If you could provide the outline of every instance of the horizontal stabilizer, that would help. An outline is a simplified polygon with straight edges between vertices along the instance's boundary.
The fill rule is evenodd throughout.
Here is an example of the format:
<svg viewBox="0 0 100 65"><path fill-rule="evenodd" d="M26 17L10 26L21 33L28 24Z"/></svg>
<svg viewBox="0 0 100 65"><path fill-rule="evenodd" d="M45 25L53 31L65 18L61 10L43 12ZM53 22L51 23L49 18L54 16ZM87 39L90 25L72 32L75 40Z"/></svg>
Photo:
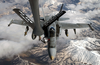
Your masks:
<svg viewBox="0 0 100 65"><path fill-rule="evenodd" d="M24 20L26 24L28 24L32 29L34 25L34 24L32 20L23 13L20 9L16 8L12 10L14 11L14 12Z"/></svg>

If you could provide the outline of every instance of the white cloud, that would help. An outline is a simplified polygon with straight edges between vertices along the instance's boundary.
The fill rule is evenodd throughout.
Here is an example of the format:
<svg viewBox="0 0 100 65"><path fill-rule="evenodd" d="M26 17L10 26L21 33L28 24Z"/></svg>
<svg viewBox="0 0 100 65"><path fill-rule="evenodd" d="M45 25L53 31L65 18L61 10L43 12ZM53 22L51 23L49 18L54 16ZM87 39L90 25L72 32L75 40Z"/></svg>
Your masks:
<svg viewBox="0 0 100 65"><path fill-rule="evenodd" d="M80 17L78 18L86 17L84 18L90 19L97 16L97 18L100 14L100 0L80 0L81 3L76 5L72 4L68 4L68 6L65 6L68 8L77 12L80 12L81 9L87 10L87 12L83 13L85 14L81 13L79 15ZM77 18L77 14L75 14L76 16Z"/></svg>
<svg viewBox="0 0 100 65"><path fill-rule="evenodd" d="M94 3L100 2L100 0L79 0L82 2L89 3L87 2Z"/></svg>
<svg viewBox="0 0 100 65"><path fill-rule="evenodd" d="M92 19L90 18L98 17L100 14L100 10L94 10L93 11L89 11L85 14L88 18Z"/></svg>
<svg viewBox="0 0 100 65"><path fill-rule="evenodd" d="M7 12L12 9L8 8L10 7L14 4L12 3L13 4L9 3L0 3L0 14L5 13L3 12Z"/></svg>
<svg viewBox="0 0 100 65"><path fill-rule="evenodd" d="M27 0L15 0L15 3L17 3L25 4L29 1Z"/></svg>
<svg viewBox="0 0 100 65"><path fill-rule="evenodd" d="M6 18L6 17L1 18L0 22L1 20L0 25L0 39L3 39L1 40L0 41L0 47L1 45L0 50L0 58L5 57L13 57L13 55L16 55L22 52L26 51L32 47L34 45L32 44L37 44L38 43L37 40L39 39L33 40L32 40L31 36L32 30L29 31L27 35L28 36L24 36L25 27L24 26L16 25L12 24L9 28L8 25L9 21L10 23L10 17L13 17L11 16L9 17Z"/></svg>
<svg viewBox="0 0 100 65"><path fill-rule="evenodd" d="M74 4L70 4L66 6L67 8L74 9L76 6Z"/></svg>

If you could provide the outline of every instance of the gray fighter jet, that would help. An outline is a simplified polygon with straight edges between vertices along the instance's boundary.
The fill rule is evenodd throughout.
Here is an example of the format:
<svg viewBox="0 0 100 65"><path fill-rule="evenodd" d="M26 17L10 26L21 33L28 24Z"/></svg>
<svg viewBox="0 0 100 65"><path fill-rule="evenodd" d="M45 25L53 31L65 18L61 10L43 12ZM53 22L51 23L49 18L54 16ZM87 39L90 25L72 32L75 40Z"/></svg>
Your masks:
<svg viewBox="0 0 100 65"><path fill-rule="evenodd" d="M65 33L67 37L68 35L68 29L74 29L75 35L76 33L76 28L84 28L89 27L93 30L90 24L89 22L89 24L85 23L84 24L80 23L72 24L74 23L55 23L60 20L66 20L70 18L59 18L66 13L66 11L62 11L63 5L62 3L62 5L59 12L55 15L51 17L49 16L44 16L44 18L41 18L39 15L39 0L29 0L29 1L31 8L34 20L34 22L28 17L19 9L17 8L13 9L13 10L18 16L22 18L22 20L12 20L8 25L9 27L12 23L13 24L25 25L26 26L26 30L24 35L26 35L29 29L29 26L33 29L32 36L33 41L38 35L39 37L39 40L45 43L48 43L48 53L51 60L53 60L55 58L56 54L56 41L57 37L59 37L60 32L60 28L61 28L65 29ZM44 35L44 36L42 41L40 36L43 35Z"/></svg>

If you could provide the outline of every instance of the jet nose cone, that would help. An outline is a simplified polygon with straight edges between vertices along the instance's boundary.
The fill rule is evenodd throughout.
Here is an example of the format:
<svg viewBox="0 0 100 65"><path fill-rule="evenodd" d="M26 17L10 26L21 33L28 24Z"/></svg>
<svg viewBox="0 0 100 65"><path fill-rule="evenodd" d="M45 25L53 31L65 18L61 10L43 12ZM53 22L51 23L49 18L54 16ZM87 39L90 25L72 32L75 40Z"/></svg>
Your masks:
<svg viewBox="0 0 100 65"><path fill-rule="evenodd" d="M54 60L54 57L53 56L49 57L52 59L50 60Z"/></svg>
<svg viewBox="0 0 100 65"><path fill-rule="evenodd" d="M49 51L49 56L51 60L54 60L56 55L56 48L49 48L48 53Z"/></svg>

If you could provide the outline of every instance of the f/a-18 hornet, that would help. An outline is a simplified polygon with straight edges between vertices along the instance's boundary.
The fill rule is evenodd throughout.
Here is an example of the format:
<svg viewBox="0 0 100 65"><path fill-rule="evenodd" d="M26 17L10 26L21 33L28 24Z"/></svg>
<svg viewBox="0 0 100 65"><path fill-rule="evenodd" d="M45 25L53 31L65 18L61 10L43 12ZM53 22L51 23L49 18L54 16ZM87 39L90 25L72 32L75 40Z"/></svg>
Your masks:
<svg viewBox="0 0 100 65"><path fill-rule="evenodd" d="M65 29L65 33L67 37L68 35L68 29L73 29L76 35L76 28L82 28L91 27L89 28L93 30L91 26L90 27L90 22L89 24L85 23L77 23L75 24L71 23L73 24L69 23L56 23L57 21L62 20L66 20L69 18L64 19L66 18L61 18L63 19L59 18L65 14L67 12L62 10L63 6L63 3L62 5L59 12L55 15L50 17L51 16L48 16L40 17L39 12L39 0L29 0L29 2L31 7L32 15L33 13L34 22L28 17L19 9L18 8L14 8L13 10L18 16L22 18L22 20L12 20L8 25L9 27L12 23L13 24L25 25L26 27L25 34L23 35L26 35L29 29L29 26L33 29L32 36L33 41L38 35L39 37L39 41L40 39L42 42L47 43L48 43L48 53L51 60L53 60L55 58L56 54L56 43L57 37L59 37L60 32L60 28L61 28ZM43 35L44 35L43 39L41 40L41 37L39 36Z"/></svg>

